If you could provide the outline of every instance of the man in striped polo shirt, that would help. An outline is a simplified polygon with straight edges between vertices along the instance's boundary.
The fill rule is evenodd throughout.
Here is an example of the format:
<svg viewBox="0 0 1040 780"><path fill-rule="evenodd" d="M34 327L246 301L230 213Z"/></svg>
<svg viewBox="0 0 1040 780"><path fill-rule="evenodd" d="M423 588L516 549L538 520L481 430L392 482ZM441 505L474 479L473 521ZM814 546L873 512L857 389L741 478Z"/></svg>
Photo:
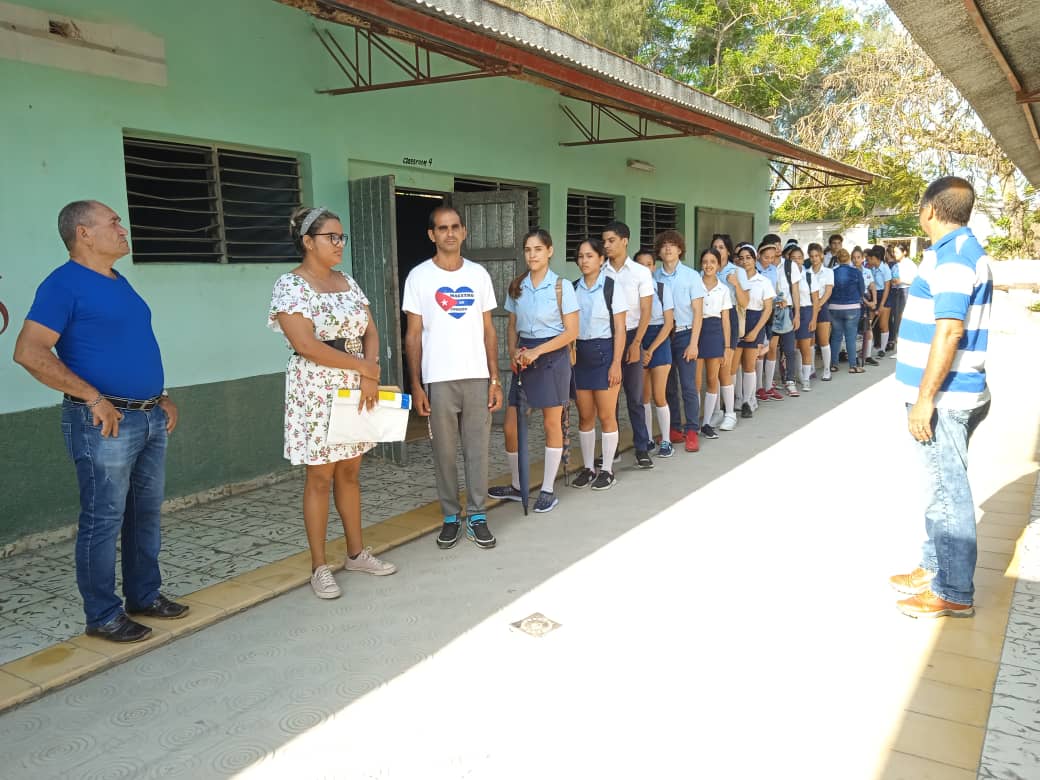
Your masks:
<svg viewBox="0 0 1040 780"><path fill-rule="evenodd" d="M958 177L944 177L930 184L922 199L919 222L934 244L925 252L918 275L910 287L902 321L896 376L906 394L909 432L916 441L928 490L925 523L927 535L918 569L890 578L892 588L910 597L896 603L901 612L912 617L973 616L973 579L977 554L975 509L967 474L967 450L971 435L990 410L990 396L986 381L985 364L993 286L989 259L967 225L976 198L970 183Z"/></svg>

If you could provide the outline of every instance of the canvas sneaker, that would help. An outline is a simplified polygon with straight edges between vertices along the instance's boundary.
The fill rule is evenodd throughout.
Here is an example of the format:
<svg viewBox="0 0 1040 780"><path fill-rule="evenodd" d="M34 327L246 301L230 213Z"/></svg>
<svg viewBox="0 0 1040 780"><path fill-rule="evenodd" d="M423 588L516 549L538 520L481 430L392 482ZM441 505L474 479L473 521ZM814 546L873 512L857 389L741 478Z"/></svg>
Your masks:
<svg viewBox="0 0 1040 780"><path fill-rule="evenodd" d="M489 549L495 547L497 540L487 527L486 519L484 515L475 515L467 520L466 527L467 538L472 541L479 547L483 549Z"/></svg>
<svg viewBox="0 0 1040 780"><path fill-rule="evenodd" d="M311 587L317 597L323 599L332 599L340 597L342 593L333 576L331 569L326 565L322 565L315 569L310 580Z"/></svg>
<svg viewBox="0 0 1040 780"><path fill-rule="evenodd" d="M811 385L811 380L806 380L801 383L801 392L809 392L812 390Z"/></svg>
<svg viewBox="0 0 1040 780"><path fill-rule="evenodd" d="M378 576L384 576L394 574L397 570L396 565L381 560L373 555L371 547L366 547L352 560L348 555L345 559L344 570L349 571L366 573Z"/></svg>
<svg viewBox="0 0 1040 780"><path fill-rule="evenodd" d="M770 388L767 392L768 397L772 400L783 400L784 398L783 394L774 386Z"/></svg>
<svg viewBox="0 0 1040 780"><path fill-rule="evenodd" d="M602 469L596 476L596 477L592 484L591 489L597 491L607 490L615 486L616 480L613 474Z"/></svg>
<svg viewBox="0 0 1040 780"><path fill-rule="evenodd" d="M733 414L725 414L722 421L719 426L719 430L724 431L733 431L737 425L737 417Z"/></svg>
<svg viewBox="0 0 1040 780"><path fill-rule="evenodd" d="M452 520L447 520L443 523L442 528L436 540L437 546L441 549L452 549L457 543L461 535L461 526L457 519L453 516Z"/></svg>
<svg viewBox="0 0 1040 780"><path fill-rule="evenodd" d="M596 475L594 471L584 467L571 482L571 486L575 488L584 488L590 485L594 480Z"/></svg>
<svg viewBox="0 0 1040 780"><path fill-rule="evenodd" d="M539 513L547 513L553 510L559 504L559 499L552 493L542 490L534 506L534 512Z"/></svg>
<svg viewBox="0 0 1040 780"><path fill-rule="evenodd" d="M755 394L758 401L764 402L770 400L771 396L769 392L764 388L759 388Z"/></svg>
<svg viewBox="0 0 1040 780"><path fill-rule="evenodd" d="M488 493L489 497L499 500L521 501L521 494L519 488L509 485L507 486L494 486L489 488Z"/></svg>

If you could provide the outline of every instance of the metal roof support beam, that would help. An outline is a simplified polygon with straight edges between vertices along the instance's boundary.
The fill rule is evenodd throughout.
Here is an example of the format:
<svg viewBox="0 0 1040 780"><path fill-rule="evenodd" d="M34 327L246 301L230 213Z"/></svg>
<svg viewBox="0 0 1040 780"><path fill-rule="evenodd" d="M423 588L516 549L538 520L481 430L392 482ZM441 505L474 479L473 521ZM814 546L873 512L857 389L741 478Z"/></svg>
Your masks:
<svg viewBox="0 0 1040 780"><path fill-rule="evenodd" d="M857 186L864 186L868 183L854 177L841 174L786 159L770 159L769 164L772 172L785 186L774 185L769 192L808 190Z"/></svg>
<svg viewBox="0 0 1040 780"><path fill-rule="evenodd" d="M560 146L571 147L597 145L637 141L660 140L674 138L692 137L706 134L710 131L699 129L684 130L676 127L674 133L650 133L650 121L669 127L672 127L640 115L636 116L634 123L626 119L616 109L589 101L590 113L588 123L581 120L570 106L560 103L560 109L586 140L580 141L560 142ZM602 130L604 116L626 134L605 136Z"/></svg>
<svg viewBox="0 0 1040 780"><path fill-rule="evenodd" d="M412 86L453 82L515 74L517 69L507 64L461 57L440 47L411 42L403 44L411 48L411 58L404 55L387 39L374 29L353 27L354 37L353 53L345 49L331 31L314 27L314 31L322 45L350 83L350 87L316 90L319 94L336 95L352 94ZM472 70L433 76L431 53L435 53L469 66ZM403 74L402 79L378 80L373 74L373 52L390 64L390 72Z"/></svg>
<svg viewBox="0 0 1040 780"><path fill-rule="evenodd" d="M1004 74L1015 94L1016 99L1022 106L1027 124L1036 145L1040 148L1040 133L1030 105L1031 102L1037 102L1038 91L1030 92L1031 99L1023 100L1022 96L1027 94L1018 76L1014 71L996 40L976 0L963 0L968 15L975 25L984 43L993 55L995 61Z"/></svg>

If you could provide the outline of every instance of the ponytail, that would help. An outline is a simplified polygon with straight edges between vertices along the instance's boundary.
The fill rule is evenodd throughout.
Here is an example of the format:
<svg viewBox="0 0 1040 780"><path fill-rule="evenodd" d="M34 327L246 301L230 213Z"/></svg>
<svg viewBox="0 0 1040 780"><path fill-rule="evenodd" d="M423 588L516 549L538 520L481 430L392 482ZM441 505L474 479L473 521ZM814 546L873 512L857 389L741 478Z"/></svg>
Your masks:
<svg viewBox="0 0 1040 780"><path fill-rule="evenodd" d="M552 237L545 229L539 228L535 228L526 233L522 240L521 245L526 246L527 241L533 238L538 239L541 243L548 248L552 248L553 244ZM525 278L530 274L527 270L512 279L508 287L507 293L510 298L517 300L522 296L522 284Z"/></svg>

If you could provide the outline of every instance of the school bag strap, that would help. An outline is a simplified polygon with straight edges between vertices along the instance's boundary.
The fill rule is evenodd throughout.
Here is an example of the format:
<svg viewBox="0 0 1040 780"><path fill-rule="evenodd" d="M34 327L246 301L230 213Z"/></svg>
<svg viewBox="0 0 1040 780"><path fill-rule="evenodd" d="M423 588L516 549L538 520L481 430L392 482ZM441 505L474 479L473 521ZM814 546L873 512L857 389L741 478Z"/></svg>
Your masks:
<svg viewBox="0 0 1040 780"><path fill-rule="evenodd" d="M613 307L614 279L609 276L605 276L603 284L603 292L605 304L608 312L608 317L611 335L612 339L615 334L615 327ZM580 280L574 280L572 283L575 290L577 292Z"/></svg>
<svg viewBox="0 0 1040 780"><path fill-rule="evenodd" d="M564 314L562 308L562 289L563 279L558 276L555 286L558 308L560 315L561 323L565 328L564 319ZM570 360L572 367L576 362L577 358L576 347L576 342L572 341L569 345Z"/></svg>

